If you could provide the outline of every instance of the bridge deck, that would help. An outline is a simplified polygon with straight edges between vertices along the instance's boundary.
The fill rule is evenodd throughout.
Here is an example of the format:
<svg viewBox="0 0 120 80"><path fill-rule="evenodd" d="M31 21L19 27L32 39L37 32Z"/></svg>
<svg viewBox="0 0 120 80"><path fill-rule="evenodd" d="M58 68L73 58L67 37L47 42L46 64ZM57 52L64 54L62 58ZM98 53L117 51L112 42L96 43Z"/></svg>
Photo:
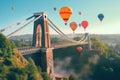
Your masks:
<svg viewBox="0 0 120 80"><path fill-rule="evenodd" d="M22 52L22 55L25 55L34 53L39 52L41 48L39 47L20 47L22 48L18 48L18 50L21 54ZM75 43L77 44L73 43L67 44L56 45L52 45L51 48L55 49L62 48L70 46L78 45L87 44L87 42L82 42L84 43L79 44L81 43Z"/></svg>

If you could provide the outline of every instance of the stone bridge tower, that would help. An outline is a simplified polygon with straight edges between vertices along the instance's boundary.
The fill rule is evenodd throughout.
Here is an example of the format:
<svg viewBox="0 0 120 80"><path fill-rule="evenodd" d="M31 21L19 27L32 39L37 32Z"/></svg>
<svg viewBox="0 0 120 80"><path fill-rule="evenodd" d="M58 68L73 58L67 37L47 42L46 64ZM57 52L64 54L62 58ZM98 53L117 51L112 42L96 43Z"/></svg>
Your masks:
<svg viewBox="0 0 120 80"><path fill-rule="evenodd" d="M40 51L40 65L42 69L42 71L47 72L50 76L52 80L54 80L54 70L53 55L53 51L51 47L50 39L50 35L48 23L47 13L41 12L39 13L34 13L35 18L41 15L43 16L41 17L37 20L34 22L33 38L33 46L36 47L40 47L41 48Z"/></svg>
<svg viewBox="0 0 120 80"><path fill-rule="evenodd" d="M88 50L91 50L91 42L89 33L85 33L85 35L87 38L88 46Z"/></svg>

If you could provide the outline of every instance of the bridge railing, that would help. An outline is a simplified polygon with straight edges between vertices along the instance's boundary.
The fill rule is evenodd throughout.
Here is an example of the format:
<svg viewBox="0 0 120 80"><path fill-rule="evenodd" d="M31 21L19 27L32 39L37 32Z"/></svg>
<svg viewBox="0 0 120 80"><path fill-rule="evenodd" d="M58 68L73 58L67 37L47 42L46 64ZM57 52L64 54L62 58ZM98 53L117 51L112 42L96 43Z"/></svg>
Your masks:
<svg viewBox="0 0 120 80"><path fill-rule="evenodd" d="M40 49L40 47L20 47L22 48L17 48L20 53L22 53L22 55L25 55L38 52Z"/></svg>

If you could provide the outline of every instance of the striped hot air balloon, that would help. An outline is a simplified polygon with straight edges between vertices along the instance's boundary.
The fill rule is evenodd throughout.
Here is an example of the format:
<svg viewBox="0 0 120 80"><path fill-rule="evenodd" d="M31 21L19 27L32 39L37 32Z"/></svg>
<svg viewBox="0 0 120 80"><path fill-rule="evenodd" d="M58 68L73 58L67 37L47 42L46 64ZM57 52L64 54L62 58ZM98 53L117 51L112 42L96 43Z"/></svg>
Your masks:
<svg viewBox="0 0 120 80"><path fill-rule="evenodd" d="M72 14L72 9L70 7L66 6L65 6L61 8L59 12L60 15L63 20L64 20L64 21L66 25L68 21Z"/></svg>

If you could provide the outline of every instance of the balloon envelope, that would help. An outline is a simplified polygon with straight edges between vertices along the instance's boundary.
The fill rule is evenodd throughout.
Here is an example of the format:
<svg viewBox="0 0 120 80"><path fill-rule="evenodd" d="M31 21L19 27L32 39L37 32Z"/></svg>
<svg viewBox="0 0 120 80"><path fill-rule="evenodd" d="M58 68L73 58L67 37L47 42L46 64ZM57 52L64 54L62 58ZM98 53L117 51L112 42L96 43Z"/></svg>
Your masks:
<svg viewBox="0 0 120 80"><path fill-rule="evenodd" d="M79 23L79 27L81 27L81 23Z"/></svg>
<svg viewBox="0 0 120 80"><path fill-rule="evenodd" d="M12 6L11 9L14 10L14 6Z"/></svg>
<svg viewBox="0 0 120 80"><path fill-rule="evenodd" d="M78 46L77 49L78 52L80 52L84 49L82 47Z"/></svg>
<svg viewBox="0 0 120 80"><path fill-rule="evenodd" d="M66 6L65 6L61 8L59 12L59 13L61 17L64 21L65 22L67 22L71 16L72 14L72 9L70 7Z"/></svg>
<svg viewBox="0 0 120 80"><path fill-rule="evenodd" d="M81 24L81 25L85 30L88 26L88 21L84 20L86 21L82 21Z"/></svg>
<svg viewBox="0 0 120 80"><path fill-rule="evenodd" d="M100 21L102 21L104 17L105 16L101 13L97 15L99 16L98 17Z"/></svg>
<svg viewBox="0 0 120 80"><path fill-rule="evenodd" d="M81 15L81 12L79 10L78 14Z"/></svg>
<svg viewBox="0 0 120 80"><path fill-rule="evenodd" d="M73 31L73 33L76 29L78 25L76 22L72 22L71 21L70 26Z"/></svg>
<svg viewBox="0 0 120 80"><path fill-rule="evenodd" d="M52 8L54 9L55 12L57 8L56 7Z"/></svg>

